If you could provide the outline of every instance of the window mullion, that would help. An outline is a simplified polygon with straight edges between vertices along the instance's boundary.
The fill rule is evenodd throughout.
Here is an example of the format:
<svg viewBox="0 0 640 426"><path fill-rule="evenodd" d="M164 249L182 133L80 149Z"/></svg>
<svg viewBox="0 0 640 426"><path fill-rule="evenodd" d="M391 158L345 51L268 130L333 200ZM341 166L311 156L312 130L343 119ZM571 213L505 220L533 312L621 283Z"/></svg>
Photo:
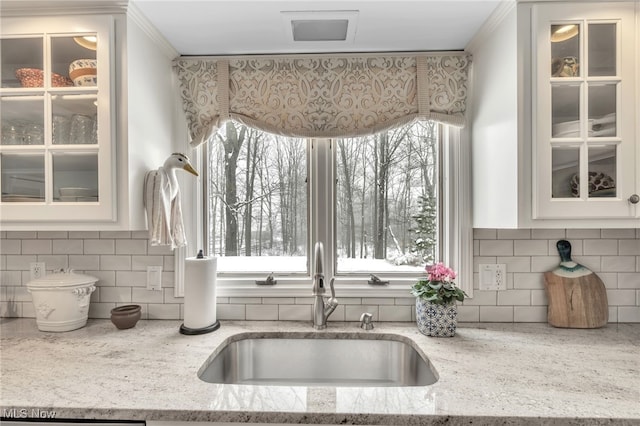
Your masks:
<svg viewBox="0 0 640 426"><path fill-rule="evenodd" d="M333 226L335 192L332 141L328 139L313 139L312 143L311 164L311 187L310 224L311 232L309 256L313 267L314 257L313 249L316 242L322 242L324 247L324 257L323 261L325 278L329 279L335 276L335 248Z"/></svg>

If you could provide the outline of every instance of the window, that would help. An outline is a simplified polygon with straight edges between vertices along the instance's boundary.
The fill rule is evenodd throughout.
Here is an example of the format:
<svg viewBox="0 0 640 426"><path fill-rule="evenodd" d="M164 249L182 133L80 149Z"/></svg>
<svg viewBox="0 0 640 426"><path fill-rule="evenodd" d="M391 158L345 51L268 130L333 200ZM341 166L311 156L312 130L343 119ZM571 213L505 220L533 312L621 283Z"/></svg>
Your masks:
<svg viewBox="0 0 640 426"><path fill-rule="evenodd" d="M307 274L307 255L309 246L307 213L308 199L307 181L308 169L308 144L306 140L282 137L263 132L229 121L208 145L207 178L205 185L207 221L206 234L208 253L219 257L218 273L260 273Z"/></svg>
<svg viewBox="0 0 640 426"><path fill-rule="evenodd" d="M439 213L439 138L438 125L434 122L417 122L410 125L367 137L336 140L334 166L337 179L335 202L335 234L337 273L396 273L411 272L414 276L424 270L425 264L432 263L440 258L438 237Z"/></svg>
<svg viewBox="0 0 640 426"><path fill-rule="evenodd" d="M315 242L321 240L325 244L326 274L364 283L374 274L380 277L403 277L413 279L424 270L424 265L441 259L440 226L442 220L441 211L440 125L434 122L418 122L382 133L364 137L323 140L294 139L267 133L228 121L207 145L204 195L206 216L205 239L209 254L218 256L218 275L253 280L273 273L276 279L309 279L311 266L310 253Z"/></svg>

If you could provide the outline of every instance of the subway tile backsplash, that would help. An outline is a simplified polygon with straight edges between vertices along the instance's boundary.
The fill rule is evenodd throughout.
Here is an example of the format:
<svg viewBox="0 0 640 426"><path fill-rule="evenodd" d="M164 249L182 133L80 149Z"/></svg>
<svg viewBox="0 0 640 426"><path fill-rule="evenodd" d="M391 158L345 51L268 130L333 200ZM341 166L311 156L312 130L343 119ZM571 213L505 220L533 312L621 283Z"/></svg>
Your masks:
<svg viewBox="0 0 640 426"><path fill-rule="evenodd" d="M598 273L607 288L610 322L640 322L640 229L521 229L515 230L493 229L474 229L474 295L459 306L459 320L465 322L546 322L547 302L543 282L543 273L557 266L559 259L555 245L558 239L567 239L571 242L573 259ZM143 306L143 319L179 319L183 317L183 298L174 298L174 255L168 248L149 246L146 231L124 232L34 232L17 232L1 231L0 236L0 317L34 317L35 313L25 284L29 281L29 263L46 261L47 271L70 268L98 277L97 289L92 295L89 316L93 318L108 318L113 307L124 304L137 303ZM223 320L310 320L312 299L291 297L257 297L237 298L219 297L216 317ZM415 321L414 299L410 297L396 298L343 298L329 321L358 321L362 312L372 312L375 321ZM502 263L507 265L507 291L480 291L478 264ZM163 266L162 291L146 290L146 266Z"/></svg>

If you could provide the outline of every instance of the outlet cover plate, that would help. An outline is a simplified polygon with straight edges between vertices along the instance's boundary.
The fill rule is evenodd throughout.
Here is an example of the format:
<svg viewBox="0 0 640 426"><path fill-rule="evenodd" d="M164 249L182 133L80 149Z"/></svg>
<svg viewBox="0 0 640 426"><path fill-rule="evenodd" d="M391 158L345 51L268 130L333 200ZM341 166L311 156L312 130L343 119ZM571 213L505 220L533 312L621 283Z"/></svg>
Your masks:
<svg viewBox="0 0 640 426"><path fill-rule="evenodd" d="M161 290L162 276L162 266L147 266L147 290L152 290L159 291Z"/></svg>
<svg viewBox="0 0 640 426"><path fill-rule="evenodd" d="M479 267L480 274L479 283L479 290L507 290L506 281L506 264L480 264Z"/></svg>
<svg viewBox="0 0 640 426"><path fill-rule="evenodd" d="M36 279L38 279L45 276L46 274L46 266L45 262L31 262L30 265L30 280L32 281Z"/></svg>

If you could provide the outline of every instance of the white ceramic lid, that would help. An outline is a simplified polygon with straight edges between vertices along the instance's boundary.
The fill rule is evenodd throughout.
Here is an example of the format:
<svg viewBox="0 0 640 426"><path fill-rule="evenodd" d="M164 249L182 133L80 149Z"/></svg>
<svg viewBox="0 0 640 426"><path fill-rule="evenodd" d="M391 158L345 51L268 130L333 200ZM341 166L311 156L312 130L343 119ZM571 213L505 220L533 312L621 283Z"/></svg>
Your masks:
<svg viewBox="0 0 640 426"><path fill-rule="evenodd" d="M28 287L62 287L92 284L98 281L98 278L88 275L82 274L78 274L72 271L62 271L53 273L26 283Z"/></svg>

